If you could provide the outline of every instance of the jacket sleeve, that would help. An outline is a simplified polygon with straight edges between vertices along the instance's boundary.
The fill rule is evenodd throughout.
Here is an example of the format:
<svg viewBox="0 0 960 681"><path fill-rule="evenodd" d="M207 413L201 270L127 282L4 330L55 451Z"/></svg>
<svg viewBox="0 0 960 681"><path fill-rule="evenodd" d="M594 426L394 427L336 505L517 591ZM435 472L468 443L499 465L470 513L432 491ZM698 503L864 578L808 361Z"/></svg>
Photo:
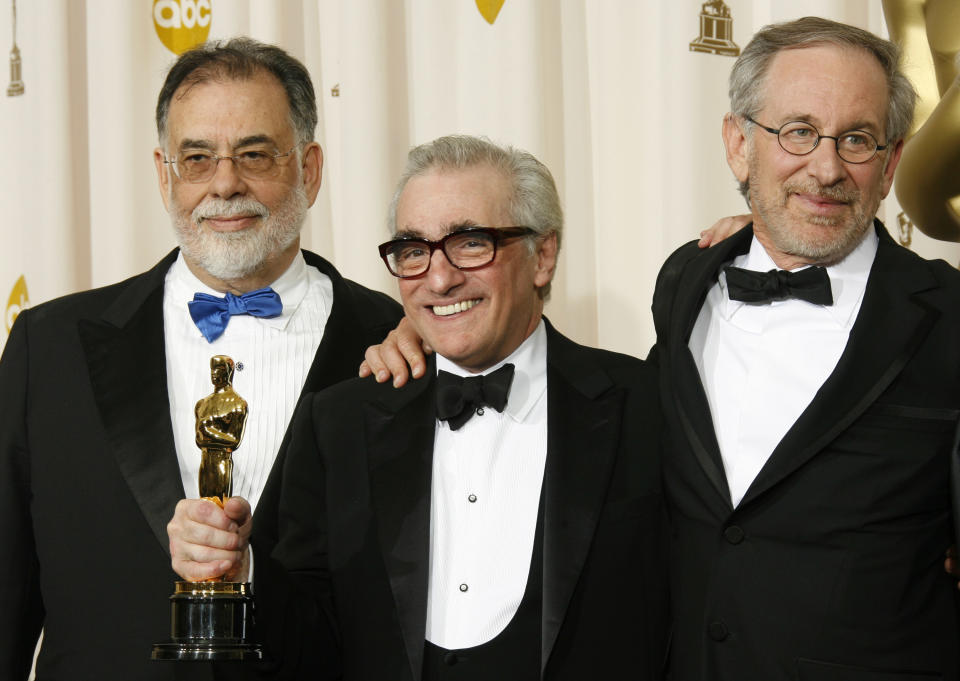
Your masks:
<svg viewBox="0 0 960 681"><path fill-rule="evenodd" d="M0 546L4 557L0 562L0 677L7 679L26 679L30 673L35 647L45 617L39 585L39 566L33 534L30 507L32 497L26 414L29 395L29 311L24 311L17 318L0 359Z"/></svg>
<svg viewBox="0 0 960 681"><path fill-rule="evenodd" d="M340 644L331 592L329 571L327 563L325 501L326 475L313 430L313 395L307 395L298 408L291 423L289 448L283 462L279 518L281 530L277 544L267 551L253 542L256 570L254 587L257 637L265 647L266 659L260 671L281 679L339 679L341 674Z"/></svg>

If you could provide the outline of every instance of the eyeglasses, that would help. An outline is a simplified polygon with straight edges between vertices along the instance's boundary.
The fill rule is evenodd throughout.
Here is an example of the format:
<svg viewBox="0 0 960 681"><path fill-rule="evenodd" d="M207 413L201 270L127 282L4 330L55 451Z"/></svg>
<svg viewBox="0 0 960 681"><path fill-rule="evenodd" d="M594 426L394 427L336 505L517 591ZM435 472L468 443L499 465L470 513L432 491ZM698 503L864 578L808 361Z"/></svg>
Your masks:
<svg viewBox="0 0 960 681"><path fill-rule="evenodd" d="M379 245L379 253L391 274L400 278L411 278L420 276L428 271L434 251L441 249L451 265L461 270L475 270L490 264L495 258L498 245L506 240L536 234L535 229L519 226L498 228L486 227L472 227L449 233L437 241L418 238L398 238Z"/></svg>
<svg viewBox="0 0 960 681"><path fill-rule="evenodd" d="M221 160L229 160L233 162L239 175L247 179L262 179L276 176L278 166L277 159L289 157L297 147L293 146L287 153L275 153L259 148L251 148L234 155L217 155L205 150L184 150L174 159L165 158L164 163L172 166L177 177L188 183L199 183L209 181L215 174Z"/></svg>
<svg viewBox="0 0 960 681"><path fill-rule="evenodd" d="M801 121L788 122L778 129L771 128L760 123L748 116L743 116L746 120L777 136L780 146L790 154L802 156L812 152L823 138L834 140L839 158L851 164L864 163L872 159L878 151L886 149L888 145L880 145L871 134L860 130L851 130L836 136L823 135L811 124Z"/></svg>

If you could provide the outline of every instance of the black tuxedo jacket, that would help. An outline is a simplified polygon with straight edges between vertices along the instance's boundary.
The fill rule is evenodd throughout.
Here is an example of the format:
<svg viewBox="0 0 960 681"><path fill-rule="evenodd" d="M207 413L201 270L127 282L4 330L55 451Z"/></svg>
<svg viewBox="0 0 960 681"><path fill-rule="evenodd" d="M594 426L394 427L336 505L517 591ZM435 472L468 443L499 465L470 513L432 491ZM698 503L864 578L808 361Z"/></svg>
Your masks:
<svg viewBox="0 0 960 681"><path fill-rule="evenodd" d="M304 400L292 425L280 505L281 539L274 555L315 597L307 614L330 626L307 630L300 622L272 623L285 629L274 639L285 644L290 675L297 678L334 678L342 667L344 681L416 680L421 679L427 603L432 460L435 427L433 367L426 376L398 390L370 379L349 381ZM576 345L548 326L548 447L544 483L542 658L543 679L661 679L667 633L664 517L660 487L659 450L660 422L655 372L638 359ZM281 580L266 574L268 562L255 557L258 617L261 603L305 602L281 590Z"/></svg>
<svg viewBox="0 0 960 681"><path fill-rule="evenodd" d="M687 342L705 296L722 266L750 247L751 228L704 252L691 243L675 252L661 270L653 304L658 340L651 357L659 363L666 428L664 476L672 522L671 581L675 619L670 668L672 681L819 680L886 681L959 678L960 639L955 582L943 572L944 551L952 542L949 472L953 435L960 411L960 274L942 261L927 261L894 244L880 222L875 223L880 241L859 315L835 370L771 455L737 508L733 509L706 397Z"/></svg>
<svg viewBox="0 0 960 681"><path fill-rule="evenodd" d="M185 669L149 660L152 644L169 638L169 598L176 575L171 571L166 525L184 492L175 451L168 405L162 307L164 277L176 256L176 250L148 272L115 285L54 300L21 313L9 335L0 368L0 679L26 679L41 625L46 632L38 665L38 679L168 679ZM305 251L307 262L332 278L335 303L303 391L314 391L353 376L367 346L380 341L400 318L399 306L387 297L341 278L328 262ZM274 513L275 491L266 489L256 516L269 528Z"/></svg>

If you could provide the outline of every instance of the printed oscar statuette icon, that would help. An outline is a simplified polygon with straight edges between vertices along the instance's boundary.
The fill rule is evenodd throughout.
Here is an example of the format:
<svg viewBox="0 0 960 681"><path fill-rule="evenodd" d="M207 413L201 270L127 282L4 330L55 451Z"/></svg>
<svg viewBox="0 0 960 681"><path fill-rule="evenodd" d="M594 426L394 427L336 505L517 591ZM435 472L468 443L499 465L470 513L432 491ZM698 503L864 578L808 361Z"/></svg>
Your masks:
<svg viewBox="0 0 960 681"><path fill-rule="evenodd" d="M252 633L253 601L249 583L230 582L217 578L201 582L177 581L171 598L171 641L154 645L151 657L155 660L198 661L238 660L261 657L261 647L249 639ZM234 361L226 356L219 355L211 358L211 378L215 392L198 401L195 408L196 422L196 442L201 451L201 464L199 474L199 495L221 506L232 494L232 453L240 445L247 415L247 402L233 390Z"/></svg>

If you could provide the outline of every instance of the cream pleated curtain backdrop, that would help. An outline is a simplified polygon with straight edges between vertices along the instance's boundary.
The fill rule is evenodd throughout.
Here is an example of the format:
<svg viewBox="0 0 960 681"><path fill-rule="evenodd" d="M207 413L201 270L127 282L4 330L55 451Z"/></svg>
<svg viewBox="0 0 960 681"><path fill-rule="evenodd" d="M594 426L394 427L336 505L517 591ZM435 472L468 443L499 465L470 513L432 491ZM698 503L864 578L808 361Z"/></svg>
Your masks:
<svg viewBox="0 0 960 681"><path fill-rule="evenodd" d="M396 287L377 257L375 246L386 238L385 209L409 147L450 132L480 134L530 150L552 169L568 216L561 261L547 315L578 341L644 356L655 338L649 309L656 273L665 256L719 217L746 210L725 161L719 133L732 57L690 51L700 29L701 0L159 0L0 0L0 127L3 133L0 178L4 212L0 226L0 303L6 302L1 343L17 310L60 295L117 281L148 268L175 244L160 198L151 154L156 142L152 110L165 72L175 57L170 36L222 38L242 34L279 44L304 61L314 76L320 112L318 138L325 150L324 184L304 231L304 245L331 259L345 276L396 295ZM734 42L742 48L756 29L771 22L812 14L849 22L886 35L880 2L873 0L728 0ZM915 232L913 248L924 255L960 261L960 246L932 241ZM881 209L881 217L894 230L899 210L892 195Z"/></svg>

